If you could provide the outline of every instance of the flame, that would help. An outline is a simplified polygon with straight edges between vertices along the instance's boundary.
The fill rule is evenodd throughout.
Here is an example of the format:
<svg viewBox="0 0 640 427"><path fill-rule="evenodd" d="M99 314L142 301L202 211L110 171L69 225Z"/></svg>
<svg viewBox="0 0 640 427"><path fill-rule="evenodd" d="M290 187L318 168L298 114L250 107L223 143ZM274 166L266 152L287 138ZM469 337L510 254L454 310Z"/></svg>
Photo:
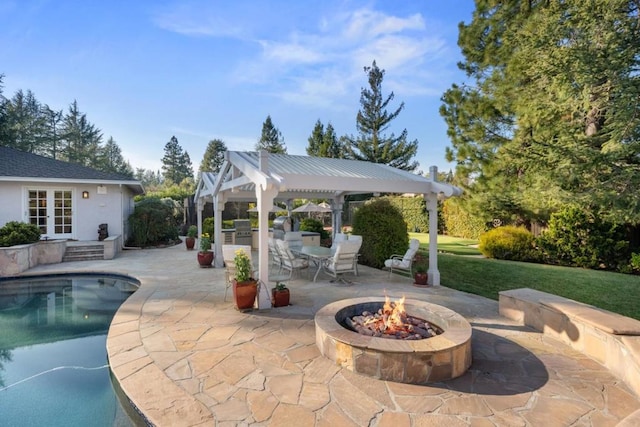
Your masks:
<svg viewBox="0 0 640 427"><path fill-rule="evenodd" d="M405 323L406 313L404 306L405 297L404 296L400 299L395 301L395 306L392 306L388 297L389 296L385 296L385 303L383 308L383 312L387 317L384 324L386 328L395 329L399 327L403 327Z"/></svg>

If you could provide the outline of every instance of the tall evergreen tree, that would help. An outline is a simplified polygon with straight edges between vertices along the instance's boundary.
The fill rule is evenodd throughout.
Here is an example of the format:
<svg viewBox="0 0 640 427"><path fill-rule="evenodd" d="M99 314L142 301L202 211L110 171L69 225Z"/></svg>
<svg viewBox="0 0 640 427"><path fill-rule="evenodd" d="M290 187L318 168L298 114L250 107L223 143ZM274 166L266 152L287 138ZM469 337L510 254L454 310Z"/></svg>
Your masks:
<svg viewBox="0 0 640 427"><path fill-rule="evenodd" d="M374 59L371 67L363 67L368 76L369 88L362 88L360 102L362 107L357 114L356 126L359 133L358 137L348 136L344 138L346 143L345 148L348 156L354 159L386 164L400 169L412 171L418 167L418 162L411 160L417 154L418 141L407 142L407 132L405 128L397 138L393 132L388 136L384 133L389 127L391 122L400 114L404 107L404 102L392 113L387 112L387 107L394 97L393 91L383 100L382 83L385 71L378 68Z"/></svg>
<svg viewBox="0 0 640 427"><path fill-rule="evenodd" d="M318 119L315 124L312 133L308 139L308 145L306 151L309 156L321 157L320 153L321 147L323 143L324 131L324 126L320 120Z"/></svg>
<svg viewBox="0 0 640 427"><path fill-rule="evenodd" d="M163 183L162 176L160 171L155 171L147 170L143 168L136 168L136 171L134 175L135 179L141 182L144 187L150 191L154 191L158 189Z"/></svg>
<svg viewBox="0 0 640 427"><path fill-rule="evenodd" d="M189 178L193 179L193 170L190 158L187 152L183 150L175 136L172 136L169 142L166 143L164 150L164 155L162 159L162 166L163 176L165 180L170 181L176 184L180 184L184 179Z"/></svg>
<svg viewBox="0 0 640 427"><path fill-rule="evenodd" d="M318 157L339 158L343 157L340 143L338 141L333 126L329 122L326 127L326 129L320 120L318 120L315 125L312 133L308 140L308 145L306 150L308 155Z"/></svg>
<svg viewBox="0 0 640 427"><path fill-rule="evenodd" d="M22 151L39 154L43 154L42 145L46 122L42 111L42 107L29 89L26 93L19 89L8 104L8 119L9 131L12 138L12 142L11 146Z"/></svg>
<svg viewBox="0 0 640 427"><path fill-rule="evenodd" d="M324 132L320 154L322 157L337 158L343 158L343 148L338 140L334 129L331 123L329 122L326 127Z"/></svg>
<svg viewBox="0 0 640 427"><path fill-rule="evenodd" d="M227 148L224 142L219 139L214 139L208 142L199 170L199 175L203 172L209 172L218 173L224 161Z"/></svg>
<svg viewBox="0 0 640 427"><path fill-rule="evenodd" d="M77 163L86 166L93 167L97 165L97 157L100 145L102 142L102 131L89 122L85 114L80 112L75 99L64 118L64 122L62 127L63 141L63 146L61 160Z"/></svg>
<svg viewBox="0 0 640 427"><path fill-rule="evenodd" d="M3 94L4 88L3 82L4 78L4 74L0 74L0 146L11 146L12 142L10 137L8 117L8 107L9 101L5 98Z"/></svg>
<svg viewBox="0 0 640 427"><path fill-rule="evenodd" d="M640 201L635 190L640 184L640 117L637 113L640 90L640 27L638 23L639 3L634 0L539 2L522 1L500 2L477 0L472 23L460 26L459 44L466 59L460 65L473 82L462 86L454 85L444 94L441 112L448 125L452 146L448 153L448 160L457 162L457 173L471 180L476 209L489 210L494 217L511 216L523 222L533 219L545 220L556 207L568 203L575 203L616 221L640 222Z"/></svg>
<svg viewBox="0 0 640 427"><path fill-rule="evenodd" d="M262 126L262 134L256 146L256 151L262 150L264 149L270 153L279 154L286 154L287 150L281 133L274 125L269 114Z"/></svg>
<svg viewBox="0 0 640 427"><path fill-rule="evenodd" d="M114 139L110 136L105 145L101 147L99 152L97 168L101 171L118 173L126 176L133 177L133 170L130 164L124 159L120 148Z"/></svg>
<svg viewBox="0 0 640 427"><path fill-rule="evenodd" d="M46 124L44 134L44 141L42 145L43 155L56 159L58 158L59 154L62 137L61 125L63 118L63 110L52 110L47 104L43 108L43 113Z"/></svg>

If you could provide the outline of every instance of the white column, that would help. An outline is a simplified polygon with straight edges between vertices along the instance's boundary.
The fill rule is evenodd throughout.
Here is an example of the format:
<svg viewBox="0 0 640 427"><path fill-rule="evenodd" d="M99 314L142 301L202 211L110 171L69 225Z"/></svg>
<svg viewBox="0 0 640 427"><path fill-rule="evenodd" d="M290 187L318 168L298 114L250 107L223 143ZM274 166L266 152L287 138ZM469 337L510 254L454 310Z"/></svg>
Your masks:
<svg viewBox="0 0 640 427"><path fill-rule="evenodd" d="M426 202L429 215L429 258L428 279L428 283L433 286L440 286L440 274L438 269L437 260L438 253L437 246L438 218L437 212L438 204L438 197L437 193L431 192L426 195ZM437 182L437 166L430 166L430 177L432 181Z"/></svg>
<svg viewBox="0 0 640 427"><path fill-rule="evenodd" d="M213 201L214 225L214 265L216 268L220 268L224 267L224 262L222 254L222 246L223 242L222 231L222 216L225 204L225 198L223 194L214 195Z"/></svg>
<svg viewBox="0 0 640 427"><path fill-rule="evenodd" d="M278 193L277 189L271 187L263 189L260 185L256 185L255 192L256 192L258 215L259 215L258 228L259 237L258 240L258 272L260 285L257 299L258 309L267 309L272 307L268 276L269 270L268 228L268 217L270 209L274 202L274 198ZM262 149L259 154L259 167L262 172L268 173L268 153Z"/></svg>

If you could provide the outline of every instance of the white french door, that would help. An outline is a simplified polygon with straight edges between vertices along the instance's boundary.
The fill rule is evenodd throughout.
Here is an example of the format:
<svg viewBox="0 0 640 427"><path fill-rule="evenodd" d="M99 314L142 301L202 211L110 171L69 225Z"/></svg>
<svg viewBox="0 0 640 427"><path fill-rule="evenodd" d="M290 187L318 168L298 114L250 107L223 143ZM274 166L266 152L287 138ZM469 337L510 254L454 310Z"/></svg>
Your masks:
<svg viewBox="0 0 640 427"><path fill-rule="evenodd" d="M28 222L37 225L40 229L43 237L47 237L50 239L68 239L73 237L73 191L70 189L28 189L27 194L28 216Z"/></svg>

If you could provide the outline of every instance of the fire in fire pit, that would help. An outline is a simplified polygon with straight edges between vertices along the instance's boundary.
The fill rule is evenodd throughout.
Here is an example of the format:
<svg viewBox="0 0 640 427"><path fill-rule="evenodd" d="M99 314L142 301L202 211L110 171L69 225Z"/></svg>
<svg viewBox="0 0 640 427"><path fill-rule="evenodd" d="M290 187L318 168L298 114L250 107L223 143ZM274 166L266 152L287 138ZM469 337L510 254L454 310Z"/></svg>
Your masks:
<svg viewBox="0 0 640 427"><path fill-rule="evenodd" d="M385 296L385 303L383 307L377 310L377 312L363 311L361 315L345 318L346 326L352 330L361 334L369 336L393 339L418 340L426 338L430 338L443 333L442 329L436 325L432 324L425 320L407 314L404 307L404 296L399 300L391 302L388 296Z"/></svg>

